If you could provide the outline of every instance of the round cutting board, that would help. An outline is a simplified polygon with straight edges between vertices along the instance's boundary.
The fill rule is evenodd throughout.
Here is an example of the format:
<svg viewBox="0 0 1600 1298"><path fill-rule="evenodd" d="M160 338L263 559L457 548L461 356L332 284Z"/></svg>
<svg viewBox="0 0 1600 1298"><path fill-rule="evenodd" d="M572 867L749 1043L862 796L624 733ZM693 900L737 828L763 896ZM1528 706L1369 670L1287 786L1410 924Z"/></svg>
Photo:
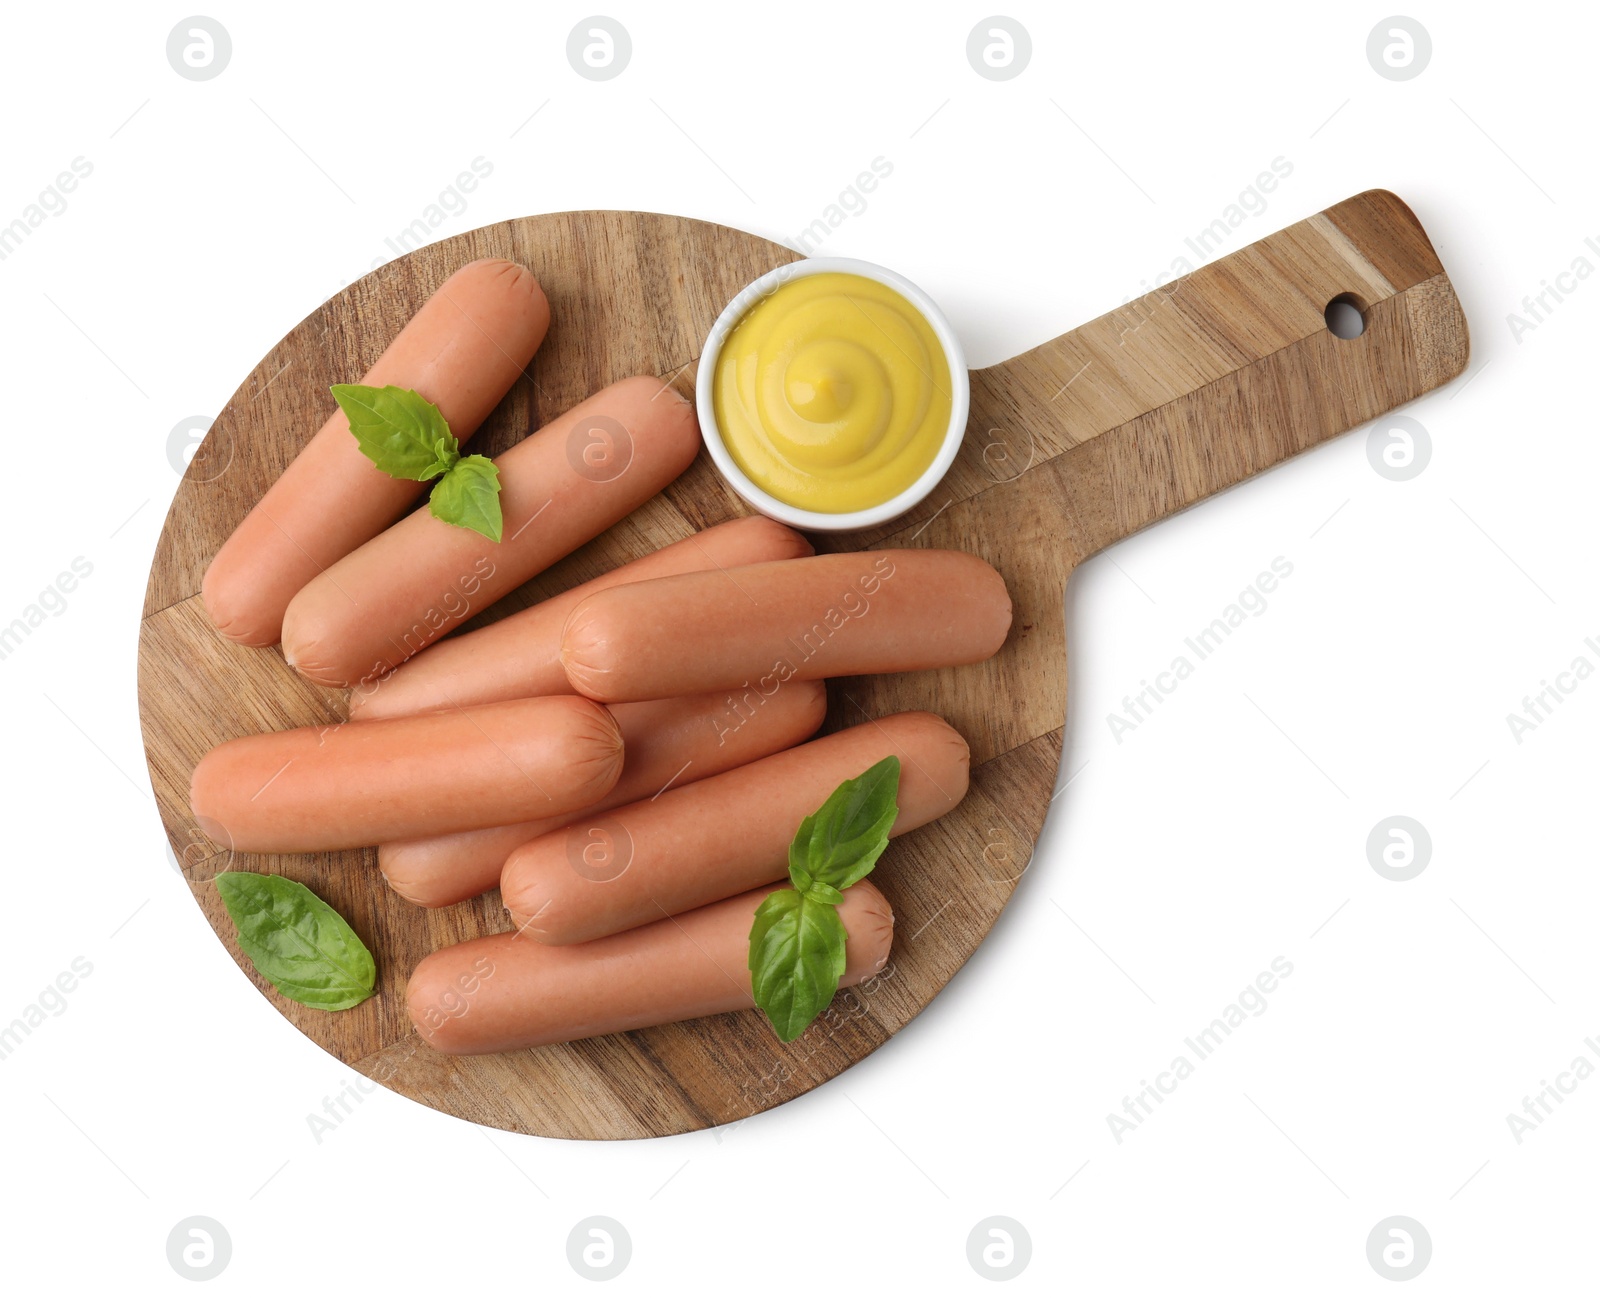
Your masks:
<svg viewBox="0 0 1600 1298"><path fill-rule="evenodd" d="M1466 328L1453 292L1418 222L1394 196L1373 190L1255 244L1011 361L973 373L973 409L963 453L942 488L914 513L868 535L813 539L821 550L884 545L956 547L985 557L1005 575L1016 608L1012 635L995 659L971 668L830 682L829 730L915 707L941 713L966 736L974 753L971 792L950 816L894 841L872 876L895 908L896 933L889 966L867 985L842 992L824 1017L786 1046L754 1010L503 1056L454 1058L434 1052L412 1028L403 1003L408 974L433 949L511 928L496 892L443 910L422 910L388 890L371 850L275 857L222 853L195 827L187 805L190 772L209 747L244 734L344 719L345 694L304 682L274 649L240 648L213 631L199 599L201 576L218 547L333 409L329 385L359 378L434 288L468 260L497 255L531 267L552 303L552 328L533 364L471 443L493 456L606 384L637 373L656 374L691 399L697 352L718 312L748 282L799 254L753 235L685 218L609 211L542 215L486 227L407 254L340 292L295 327L243 382L196 451L167 518L150 575L139 646L139 697L147 759L163 825L201 911L247 976L305 1035L366 1076L432 1107L489 1126L550 1137L625 1138L677 1133L738 1120L805 1093L882 1045L932 999L987 934L1027 866L1054 789L1065 708L1064 585L1073 565L1121 536L1444 382L1466 365ZM282 874L306 884L349 920L377 959L378 994L352 1010L326 1014L282 999L243 959L213 880L227 868ZM478 625L746 511L703 456L665 492L477 619ZM1360 339L1335 339L1322 320L1327 301L1342 295L1358 303L1367 326Z"/></svg>

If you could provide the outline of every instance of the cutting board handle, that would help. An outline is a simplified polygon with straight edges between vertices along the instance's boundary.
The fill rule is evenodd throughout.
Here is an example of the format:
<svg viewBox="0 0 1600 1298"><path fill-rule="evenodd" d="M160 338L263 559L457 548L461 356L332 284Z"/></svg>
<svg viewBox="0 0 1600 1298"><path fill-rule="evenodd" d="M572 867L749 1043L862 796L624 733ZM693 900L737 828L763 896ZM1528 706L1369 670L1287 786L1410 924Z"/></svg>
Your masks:
<svg viewBox="0 0 1600 1298"><path fill-rule="evenodd" d="M1409 207L1387 190L1367 191L1189 273L1051 342L973 375L973 412L987 427L968 427L992 469L996 452L1059 478L1073 562L1234 483L1442 385L1464 370L1470 339L1460 304L1429 239ZM1338 337L1329 328L1326 311L1337 298L1356 304L1365 329L1358 337ZM1219 220L1213 236L1230 234Z"/></svg>

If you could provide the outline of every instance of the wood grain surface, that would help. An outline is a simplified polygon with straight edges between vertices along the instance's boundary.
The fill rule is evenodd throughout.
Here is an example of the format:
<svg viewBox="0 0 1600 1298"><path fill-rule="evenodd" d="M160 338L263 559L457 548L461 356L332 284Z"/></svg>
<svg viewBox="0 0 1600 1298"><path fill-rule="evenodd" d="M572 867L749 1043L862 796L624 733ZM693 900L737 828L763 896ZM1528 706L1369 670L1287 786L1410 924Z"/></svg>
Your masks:
<svg viewBox="0 0 1600 1298"><path fill-rule="evenodd" d="M508 1055L452 1059L423 1044L403 1009L408 973L432 949L510 927L496 893L443 910L420 910L386 888L373 850L270 857L218 853L189 817L188 776L205 750L239 734L342 719L346 697L299 679L276 649L242 649L211 629L197 593L211 555L333 408L328 385L359 377L432 290L464 262L487 255L511 258L532 268L552 302L552 330L532 366L474 439L473 450L495 455L600 387L634 373L653 373L692 398L695 359L716 314L749 280L799 254L752 235L694 220L638 213L582 212L523 218L463 234L396 260L339 293L298 324L243 382L200 446L169 512L150 575L139 649L139 701L148 765L164 827L201 910L248 977L303 1033L343 1061L401 1094L477 1123L532 1134L580 1138L644 1138L738 1120L800 1095L881 1046L934 998L987 934L1026 870L1054 790L1066 704L1064 586L1074 564L1124 536L1448 381L1467 365L1467 328L1455 295L1421 226L1399 198L1371 190L1224 258L1038 348L972 375L972 410L963 451L943 485L911 514L871 533L813 538L822 550L886 545L958 548L983 556L1004 574L1017 610L1010 640L991 662L955 670L831 682L828 729L915 707L944 714L970 741L974 763L971 793L951 816L896 840L873 875L898 917L890 966L874 982L840 994L830 1015L784 1046L754 1011ZM244 962L212 879L228 867L284 874L305 883L347 917L378 960L378 995L352 1010L329 1015L282 999ZM660 496L468 625L476 626L746 510L703 456ZM1360 338L1338 339L1324 325L1325 305L1341 293L1357 299L1367 323Z"/></svg>

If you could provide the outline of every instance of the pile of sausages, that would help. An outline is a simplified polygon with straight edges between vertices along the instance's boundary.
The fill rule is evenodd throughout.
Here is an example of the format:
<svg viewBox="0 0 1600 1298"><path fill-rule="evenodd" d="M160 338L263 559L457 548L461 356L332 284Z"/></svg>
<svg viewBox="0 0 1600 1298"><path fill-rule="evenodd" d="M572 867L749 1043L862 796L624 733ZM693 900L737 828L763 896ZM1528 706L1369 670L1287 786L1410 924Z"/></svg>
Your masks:
<svg viewBox="0 0 1600 1298"><path fill-rule="evenodd" d="M499 456L503 542L407 509L423 485L386 477L363 456L342 414L334 413L218 552L203 581L204 604L221 633L246 645L274 645L310 681L350 689L349 722L234 739L207 753L193 772L190 803L200 828L221 846L248 853L304 853L377 845L381 869L397 893L423 906L446 906L499 886L517 929L436 951L411 974L407 1006L425 1040L451 1054L521 1049L751 1007L746 943L756 906L786 874L788 845L800 823L840 784L892 753L902 760L895 835L946 814L967 792L968 745L936 715L904 712L811 740L825 716L825 678L963 665L994 655L1008 635L1012 609L1002 578L982 560L956 551L894 550L818 555L800 533L755 516L715 526L475 631L442 637L641 505L690 465L700 444L693 408L651 376L615 383ZM411 387L436 404L464 443L528 366L548 327L549 305L530 271L491 259L463 266L431 297L361 381ZM865 881L846 892L847 987L886 964L894 920L884 896ZM628 459L599 470L572 446L584 429L621 427Z"/></svg>

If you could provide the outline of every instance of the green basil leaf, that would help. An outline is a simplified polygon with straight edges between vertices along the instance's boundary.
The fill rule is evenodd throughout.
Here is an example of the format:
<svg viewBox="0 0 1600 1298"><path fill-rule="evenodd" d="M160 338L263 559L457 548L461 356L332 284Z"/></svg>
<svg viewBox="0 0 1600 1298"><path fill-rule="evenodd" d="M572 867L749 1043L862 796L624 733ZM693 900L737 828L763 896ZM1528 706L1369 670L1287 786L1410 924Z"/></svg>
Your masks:
<svg viewBox="0 0 1600 1298"><path fill-rule="evenodd" d="M832 906L839 906L843 900L843 892L821 881L813 881L808 887L799 890L804 896L813 901Z"/></svg>
<svg viewBox="0 0 1600 1298"><path fill-rule="evenodd" d="M890 830L898 813L896 799L901 768L899 758L892 755L873 765L863 774L840 785L818 811L804 820L791 843L789 855L791 877L802 892L814 881L842 891L869 874L886 847Z"/></svg>
<svg viewBox="0 0 1600 1298"><path fill-rule="evenodd" d="M425 482L449 470L459 459L459 444L438 408L416 392L390 385L380 388L357 385L334 385L330 390L345 415L362 452L384 473L396 478Z"/></svg>
<svg viewBox="0 0 1600 1298"><path fill-rule="evenodd" d="M846 932L837 912L845 890L870 873L886 846L898 809L896 801L901 768L899 759L891 755L854 778L843 782L814 814L803 819L789 850L789 874L794 887L771 892L757 909L750 932L748 962L755 1002L766 1014L781 1042L794 1041L831 1002L846 967Z"/></svg>
<svg viewBox="0 0 1600 1298"><path fill-rule="evenodd" d="M257 971L288 999L322 1010L342 1010L358 1004L373 995L377 975L372 955L345 920L331 907L304 886L284 877L229 870L215 878L219 893L237 929L240 947Z"/></svg>
<svg viewBox="0 0 1600 1298"><path fill-rule="evenodd" d="M435 484L429 499L429 511L442 521L476 531L495 543L500 543L502 535L502 514L499 499L500 488L498 467L489 459L481 455L472 455L461 459Z"/></svg>
<svg viewBox="0 0 1600 1298"><path fill-rule="evenodd" d="M846 967L846 932L834 905L819 902L786 887L770 894L757 909L750 936L749 966L755 1003L765 1012L781 1042L794 1041L831 1002Z"/></svg>

